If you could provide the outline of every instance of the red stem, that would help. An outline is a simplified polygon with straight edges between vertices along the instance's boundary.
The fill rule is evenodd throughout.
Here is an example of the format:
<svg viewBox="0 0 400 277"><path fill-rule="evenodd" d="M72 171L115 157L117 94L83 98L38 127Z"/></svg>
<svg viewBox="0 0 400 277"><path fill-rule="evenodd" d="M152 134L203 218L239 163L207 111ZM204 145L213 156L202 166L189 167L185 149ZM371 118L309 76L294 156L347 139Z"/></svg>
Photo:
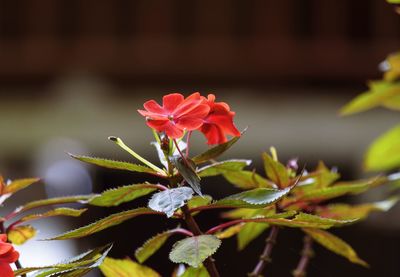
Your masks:
<svg viewBox="0 0 400 277"><path fill-rule="evenodd" d="M187 135L186 148L186 158L189 158L190 144L190 140L192 132L193 131L189 131Z"/></svg>
<svg viewBox="0 0 400 277"><path fill-rule="evenodd" d="M306 274L307 268L311 258L312 258L314 254L312 248L312 239L310 236L306 235L305 237L304 235L304 241L303 248L301 254L301 259L300 259L296 269L293 272L293 276L296 277L302 277L306 276Z"/></svg>

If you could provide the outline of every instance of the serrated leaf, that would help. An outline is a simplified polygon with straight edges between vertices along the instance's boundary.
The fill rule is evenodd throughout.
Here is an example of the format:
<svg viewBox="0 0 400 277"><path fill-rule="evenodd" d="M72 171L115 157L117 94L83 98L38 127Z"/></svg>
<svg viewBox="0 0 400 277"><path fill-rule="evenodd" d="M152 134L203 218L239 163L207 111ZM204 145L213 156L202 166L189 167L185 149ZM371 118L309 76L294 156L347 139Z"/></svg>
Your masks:
<svg viewBox="0 0 400 277"><path fill-rule="evenodd" d="M184 275L178 276L181 277L210 277L207 270L204 266L200 266L202 267L195 268L191 267L187 268L183 274Z"/></svg>
<svg viewBox="0 0 400 277"><path fill-rule="evenodd" d="M400 125L397 125L376 139L369 147L366 153L364 160L364 165L366 170L373 171L381 171L395 169L400 167Z"/></svg>
<svg viewBox="0 0 400 277"><path fill-rule="evenodd" d="M201 177L206 177L215 176L223 174L227 174L233 171L233 172L240 171L245 167L250 165L251 164L251 160L232 159L214 163L203 167L197 170L197 174Z"/></svg>
<svg viewBox="0 0 400 277"><path fill-rule="evenodd" d="M244 208L251 208L255 209L267 206L272 204L278 201L283 197L289 193L292 188L293 187L289 187L282 190L271 189L265 188L259 188L242 192L237 194L232 195L222 199L210 204L210 206L219 207Z"/></svg>
<svg viewBox="0 0 400 277"><path fill-rule="evenodd" d="M156 185L148 184L134 184L132 185L123 186L107 190L103 192L89 201L89 205L108 207L117 206L123 203L131 201L135 199L146 195L158 189Z"/></svg>
<svg viewBox="0 0 400 277"><path fill-rule="evenodd" d="M184 160L180 157L172 157L171 160L180 174L181 174L184 179L190 186L198 195L202 196L200 184L200 178L197 174L195 170L194 164L192 164L192 161L188 159Z"/></svg>
<svg viewBox="0 0 400 277"><path fill-rule="evenodd" d="M193 162L196 164L200 164L216 158L221 155L238 141L240 137L234 137L225 143L216 146L211 148L205 152L192 158ZM242 134L244 133L243 131Z"/></svg>
<svg viewBox="0 0 400 277"><path fill-rule="evenodd" d="M8 240L10 240L13 244L17 245L21 245L25 243L28 240L32 238L36 235L36 231L32 226L28 225L24 225L20 226L17 226L13 228L7 232Z"/></svg>
<svg viewBox="0 0 400 277"><path fill-rule="evenodd" d="M337 183L333 186L327 187L317 188L310 190L305 191L303 195L299 197L302 200L318 200L318 201L330 199L349 194L353 195L361 193L371 188L381 184L384 182L384 178L375 177L365 180L356 181L350 182L343 182Z"/></svg>
<svg viewBox="0 0 400 277"><path fill-rule="evenodd" d="M212 202L212 197L209 195L204 195L202 196L193 196L187 203L188 208L190 209L195 208L201 206L207 205Z"/></svg>
<svg viewBox="0 0 400 277"><path fill-rule="evenodd" d="M348 115L364 111L390 102L392 98L400 95L400 84L391 82L383 81L373 81L368 84L370 90L359 95L346 105L340 111L341 115Z"/></svg>
<svg viewBox="0 0 400 277"><path fill-rule="evenodd" d="M224 174L223 175L226 180L237 187L242 189L263 188L272 188L276 187L274 184L265 178L264 178L255 172L253 171L240 170L242 171L234 171Z"/></svg>
<svg viewBox="0 0 400 277"><path fill-rule="evenodd" d="M28 203L22 206L18 207L15 211L15 213L20 213L29 210L37 208L46 206L63 204L72 203L83 203L81 204L87 203L90 199L94 197L94 195L77 195L75 196L69 196L52 198L34 201Z"/></svg>
<svg viewBox="0 0 400 277"><path fill-rule="evenodd" d="M65 216L78 217L88 209L82 209L62 208L58 208L39 214L33 214L22 217L19 221L22 222L30 221L49 217L60 216Z"/></svg>
<svg viewBox="0 0 400 277"><path fill-rule="evenodd" d="M323 230L317 229L312 229L308 228L302 230L317 242L329 250L348 259L350 262L358 264L363 266L368 267L367 263L358 257L358 256L351 246L341 239L334 235L330 233Z"/></svg>
<svg viewBox="0 0 400 277"><path fill-rule="evenodd" d="M143 263L144 262L151 256L160 249L171 235L173 234L173 230L169 230L162 233L156 235L147 240L142 246L135 251L135 256L139 263Z"/></svg>
<svg viewBox="0 0 400 277"><path fill-rule="evenodd" d="M159 174L154 170L149 167L141 165L135 164L129 162L117 161L109 159L98 158L94 157L84 156L71 154L69 153L70 156L75 159L88 163L111 169L124 170L133 172L137 172L155 174Z"/></svg>
<svg viewBox="0 0 400 277"><path fill-rule="evenodd" d="M14 271L15 276L27 274L32 272L39 271L34 277L58 276L64 272L71 272L78 271L85 269L91 269L96 267L100 265L103 261L112 247L110 244L105 246L96 248L92 250L88 251L77 256L57 264L46 266L32 267L28 267L20 269ZM71 276L82 276L80 275L68 275Z"/></svg>
<svg viewBox="0 0 400 277"><path fill-rule="evenodd" d="M262 156L264 164L264 167L267 177L271 180L281 188L284 188L291 184L290 183L289 175L285 166L278 161L276 161L268 154L263 152Z"/></svg>
<svg viewBox="0 0 400 277"><path fill-rule="evenodd" d="M371 213L375 211L380 211L384 212L390 209L398 202L399 198L392 198L390 199L373 203L363 204L358 205L340 204L333 204L325 206L320 208L316 211L318 215L331 218L343 220L354 219L363 219L367 217Z"/></svg>
<svg viewBox="0 0 400 277"><path fill-rule="evenodd" d="M157 272L150 268L146 266L137 263L133 261L128 258L122 259L115 259L107 257L104 261L100 266L101 272L107 277L117 277L115 276L122 277L162 277Z"/></svg>
<svg viewBox="0 0 400 277"><path fill-rule="evenodd" d="M266 222L271 224L296 228L311 228L328 229L332 227L338 227L350 224L355 222L355 219L349 220L339 220L328 218L326 218L314 215L303 213L298 213L293 219L279 218L275 218L255 219L255 221L262 222Z"/></svg>
<svg viewBox="0 0 400 277"><path fill-rule="evenodd" d="M100 231L122 223L128 220L140 215L151 214L158 214L151 209L145 208L138 208L134 209L125 211L113 214L95 222L90 224L51 238L45 240L61 240L79 238L87 236L96 233Z"/></svg>
<svg viewBox="0 0 400 277"><path fill-rule="evenodd" d="M173 216L174 212L181 207L185 205L185 202L192 198L193 190L189 187L179 187L177 188L169 189L153 194L153 195L148 204L149 208L155 211L162 212L166 214L168 218L169 217Z"/></svg>
<svg viewBox="0 0 400 277"><path fill-rule="evenodd" d="M20 179L14 180L4 188L4 194L10 193L14 193L27 187L39 181L41 179L39 178L28 178L26 179Z"/></svg>
<svg viewBox="0 0 400 277"><path fill-rule="evenodd" d="M201 265L204 260L214 254L221 244L221 240L216 237L212 235L202 235L186 238L175 243L172 250L169 255L170 261L177 263L184 263L195 268L197 268Z"/></svg>

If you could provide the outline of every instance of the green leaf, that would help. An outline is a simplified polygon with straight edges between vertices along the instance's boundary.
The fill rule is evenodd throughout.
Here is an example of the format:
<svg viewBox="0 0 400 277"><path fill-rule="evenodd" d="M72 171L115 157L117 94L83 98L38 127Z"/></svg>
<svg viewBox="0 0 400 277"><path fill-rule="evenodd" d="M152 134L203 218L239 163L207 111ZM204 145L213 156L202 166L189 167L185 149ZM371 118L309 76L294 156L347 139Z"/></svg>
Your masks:
<svg viewBox="0 0 400 277"><path fill-rule="evenodd" d="M398 80L400 76L400 53L396 52L389 55L385 61L382 63L386 66L384 74L384 80L387 81L392 82ZM389 3L400 3L400 0L388 0Z"/></svg>
<svg viewBox="0 0 400 277"><path fill-rule="evenodd" d="M77 256L57 264L46 266L32 267L28 267L20 269L14 271L15 276L17 276L37 271L40 271L34 277L59 276L84 276L79 273L83 271L87 273L89 269L91 269L99 266L103 261L112 247L110 244L105 246L96 248L92 250L88 251ZM71 274L66 274L68 272Z"/></svg>
<svg viewBox="0 0 400 277"><path fill-rule="evenodd" d="M332 227L338 227L350 224L355 222L357 220L335 220L337 219L326 218L314 215L303 213L299 213L292 219L279 218L273 219L275 218L254 219L255 221L262 222L266 222L271 224L296 228L313 228L328 229Z"/></svg>
<svg viewBox="0 0 400 277"><path fill-rule="evenodd" d="M348 115L364 111L381 105L385 105L385 103L390 103L391 99L400 95L400 84L391 82L383 81L375 81L369 83L370 90L361 94L355 98L349 103L343 107L340 111L341 115Z"/></svg>
<svg viewBox="0 0 400 277"><path fill-rule="evenodd" d="M214 254L219 247L222 242L218 238L212 235L202 235L186 238L175 243L169 257L172 262L179 263L184 263L196 268L200 266L204 260Z"/></svg>
<svg viewBox="0 0 400 277"><path fill-rule="evenodd" d="M157 185L147 184L135 184L131 185L123 186L116 188L110 189L103 192L99 195L90 200L89 204L97 206L109 207L113 206L117 206L123 203L128 202L140 197L147 195L152 192L158 189Z"/></svg>
<svg viewBox="0 0 400 277"><path fill-rule="evenodd" d="M221 155L237 142L240 138L241 137L234 137L225 143L216 146L199 155L198 155L193 158L192 159L195 164L200 164L216 158ZM242 135L244 132L243 130Z"/></svg>
<svg viewBox="0 0 400 277"><path fill-rule="evenodd" d="M24 225L22 226L17 226L11 229L7 234L8 238L13 244L17 245L21 245L25 243L28 240L32 238L36 235L36 231L32 226L28 225Z"/></svg>
<svg viewBox="0 0 400 277"><path fill-rule="evenodd" d="M184 160L181 157L177 156L171 158L172 163L173 163L178 171L182 176L184 179L192 188L197 194L201 196L202 195L200 185L200 178L197 174L195 170L195 166L192 162L192 161L188 159Z"/></svg>
<svg viewBox="0 0 400 277"><path fill-rule="evenodd" d="M179 277L210 277L207 270L204 266L203 266L196 268L190 267L186 269L184 273Z"/></svg>
<svg viewBox="0 0 400 277"><path fill-rule="evenodd" d="M358 205L338 204L333 204L322 207L316 211L318 215L331 218L343 220L354 219L363 219L367 217L371 212L378 211L386 212L390 209L398 202L399 198L392 198L390 199L373 203L363 204Z"/></svg>
<svg viewBox="0 0 400 277"><path fill-rule="evenodd" d="M283 197L289 193L292 188L293 187L289 187L282 190L271 189L265 188L260 188L246 191L236 194L227 197L210 204L210 206L219 207L246 208L251 208L255 209L267 206L272 204L278 201Z"/></svg>
<svg viewBox="0 0 400 277"><path fill-rule="evenodd" d="M21 213L25 211L37 208L42 207L53 205L65 204L70 203L80 203L84 204L88 202L92 197L93 199L94 195L75 195L77 196L73 196L59 197L46 199L34 201L28 203L24 205L17 208L14 212L17 213Z"/></svg>
<svg viewBox="0 0 400 277"><path fill-rule="evenodd" d="M355 195L364 192L369 189L378 185L382 184L384 182L384 178L375 177L365 180L356 181L350 182L344 182L336 183L334 186L317 188L303 192L305 193L299 198L302 200L316 200L320 201L334 198L348 194Z"/></svg>
<svg viewBox="0 0 400 277"><path fill-rule="evenodd" d="M62 208L58 208L39 214L33 214L22 217L19 221L22 222L30 221L49 217L60 216L67 216L78 217L88 209L82 209Z"/></svg>
<svg viewBox="0 0 400 277"><path fill-rule="evenodd" d="M318 229L312 229L308 228L302 230L317 242L329 250L348 259L350 262L358 264L363 266L368 267L367 263L358 257L358 256L351 246L341 239L334 235L328 232Z"/></svg>
<svg viewBox="0 0 400 277"><path fill-rule="evenodd" d="M133 261L128 258L122 259L115 259L107 257L104 261L100 266L100 271L107 277L117 277L115 276L122 277L162 277L157 272L147 266L141 265Z"/></svg>
<svg viewBox="0 0 400 277"><path fill-rule="evenodd" d="M241 223L234 225L226 229L215 234L216 237L220 239L226 239L231 237L239 233L240 231L245 225L244 223Z"/></svg>
<svg viewBox="0 0 400 277"><path fill-rule="evenodd" d="M251 223L246 223L241 229L237 235L238 247L239 250L243 250L248 244L262 234L269 226L267 223L259 223L249 222Z"/></svg>
<svg viewBox="0 0 400 277"><path fill-rule="evenodd" d="M205 195L201 196L193 196L187 203L189 209L192 209L201 206L207 205L212 202L212 197L208 195Z"/></svg>
<svg viewBox="0 0 400 277"><path fill-rule="evenodd" d="M100 231L122 223L130 219L140 215L151 214L159 214L147 208L138 208L134 209L125 211L113 214L95 222L85 226L76 229L46 240L61 240L79 238L87 236L96 233Z"/></svg>
<svg viewBox="0 0 400 277"><path fill-rule="evenodd" d="M159 174L154 170L146 166L134 164L132 163L107 159L91 157L87 156L83 156L71 154L69 153L70 156L75 159L88 163L111 169L124 170L133 172L137 172L155 174Z"/></svg>
<svg viewBox="0 0 400 277"><path fill-rule="evenodd" d="M400 4L400 0L387 0L388 3L395 4Z"/></svg>
<svg viewBox="0 0 400 277"><path fill-rule="evenodd" d="M10 193L14 193L27 187L31 185L32 184L36 183L41 180L39 179L41 178L28 178L26 179L20 179L14 180L9 184L5 187L4 194Z"/></svg>
<svg viewBox="0 0 400 277"><path fill-rule="evenodd" d="M234 171L227 173L223 175L226 180L237 187L242 189L263 188L274 188L275 186L273 183L266 179L261 176L255 172L253 171L249 171L244 170L240 171Z"/></svg>
<svg viewBox="0 0 400 277"><path fill-rule="evenodd" d="M145 262L145 261L162 247L167 240L174 232L173 231L175 230L169 230L162 233L158 234L154 236L148 240L139 248L135 251L135 256L137 260L141 263Z"/></svg>
<svg viewBox="0 0 400 277"><path fill-rule="evenodd" d="M234 172L240 171L245 167L250 165L251 164L251 160L243 160L238 159L234 160L228 160L214 163L210 165L205 166L197 170L197 174L201 177L217 176L218 175L225 174L229 173L233 171Z"/></svg>
<svg viewBox="0 0 400 277"><path fill-rule="evenodd" d="M189 200L192 196L194 192L190 187L177 187L179 188L168 189L157 193L153 195L148 204L149 208L155 211L166 213L165 214L169 217L173 216L174 212L181 207L185 205L185 201Z"/></svg>
<svg viewBox="0 0 400 277"><path fill-rule="evenodd" d="M373 171L381 171L395 169L400 167L400 125L398 125L393 128L376 139L369 147L365 156L364 163L366 170Z"/></svg>
<svg viewBox="0 0 400 277"><path fill-rule="evenodd" d="M264 165L264 167L267 177L280 187L284 188L290 185L290 181L288 173L286 167L278 161L275 161L269 154L265 153L262 154Z"/></svg>

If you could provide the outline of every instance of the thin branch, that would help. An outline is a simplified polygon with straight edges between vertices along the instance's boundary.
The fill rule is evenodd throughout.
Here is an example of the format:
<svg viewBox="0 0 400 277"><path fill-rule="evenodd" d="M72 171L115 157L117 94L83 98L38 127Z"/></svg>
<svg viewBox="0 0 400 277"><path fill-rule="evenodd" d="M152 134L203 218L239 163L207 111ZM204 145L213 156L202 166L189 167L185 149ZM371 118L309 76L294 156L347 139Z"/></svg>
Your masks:
<svg viewBox="0 0 400 277"><path fill-rule="evenodd" d="M272 250L274 246L276 243L277 235L278 237L279 227L277 226L272 226L268 237L266 240L266 244L262 254L259 258L259 260L256 266L252 272L248 274L248 277L258 277L262 276L262 273L265 267L268 263L271 263L271 256Z"/></svg>
<svg viewBox="0 0 400 277"><path fill-rule="evenodd" d="M314 255L314 253L312 247L313 242L311 237L307 235L305 236L304 237L303 248L301 252L301 257L298 264L296 269L292 273L294 277L305 277L306 275L307 267L310 261L310 260Z"/></svg>

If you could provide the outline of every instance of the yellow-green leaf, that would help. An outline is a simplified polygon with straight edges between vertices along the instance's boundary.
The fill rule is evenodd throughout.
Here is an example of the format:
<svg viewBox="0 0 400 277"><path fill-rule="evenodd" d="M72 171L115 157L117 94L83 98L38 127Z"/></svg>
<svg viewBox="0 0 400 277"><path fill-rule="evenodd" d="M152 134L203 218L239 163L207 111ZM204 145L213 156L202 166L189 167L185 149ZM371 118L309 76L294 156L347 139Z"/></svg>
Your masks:
<svg viewBox="0 0 400 277"><path fill-rule="evenodd" d="M196 268L190 267L186 269L184 273L179 277L208 277L210 276L208 273L207 269L203 266L202 266L198 268Z"/></svg>
<svg viewBox="0 0 400 277"><path fill-rule="evenodd" d="M25 179L20 179L14 180L9 184L5 187L5 189L4 193L14 193L27 187L39 181L41 179L39 178L29 178Z"/></svg>
<svg viewBox="0 0 400 277"><path fill-rule="evenodd" d="M366 169L372 171L379 171L395 169L400 167L400 125L398 125L382 135L371 144L368 149L364 160L364 164Z"/></svg>
<svg viewBox="0 0 400 277"><path fill-rule="evenodd" d="M284 188L291 184L290 183L289 175L285 166L278 161L276 161L267 153L263 153L262 155L264 164L264 168L267 176L271 180L281 188Z"/></svg>
<svg viewBox="0 0 400 277"><path fill-rule="evenodd" d="M222 154L237 142L240 138L241 137L234 137L227 142L216 146L211 148L205 152L192 158L193 162L196 164L200 164L208 161L212 159L214 159ZM242 135L244 132L243 130Z"/></svg>
<svg viewBox="0 0 400 277"><path fill-rule="evenodd" d="M58 208L39 214L33 214L22 217L19 221L22 222L30 221L49 217L58 216L65 216L78 217L88 209L82 209L62 208Z"/></svg>
<svg viewBox="0 0 400 277"><path fill-rule="evenodd" d="M251 164L251 160L232 159L214 163L203 167L197 170L197 174L201 177L206 177L215 176L223 174L228 174L233 171L233 172L240 171L245 167Z"/></svg>
<svg viewBox="0 0 400 277"><path fill-rule="evenodd" d="M32 238L36 235L36 231L32 226L28 225L24 225L20 226L17 226L11 229L7 234L8 238L13 244L20 245L24 244L26 241Z"/></svg>
<svg viewBox="0 0 400 277"><path fill-rule="evenodd" d="M102 273L107 277L117 277L115 276L122 277L162 277L157 272L150 268L146 266L137 263L133 261L128 258L122 259L115 259L107 257L104 261L99 267Z"/></svg>
<svg viewBox="0 0 400 277"><path fill-rule="evenodd" d="M317 242L329 250L348 259L350 262L358 264L363 266L368 267L367 263L358 257L358 256L351 246L344 241L338 237L330 233L323 230L317 229L307 228L302 230L309 235Z"/></svg>
<svg viewBox="0 0 400 277"><path fill-rule="evenodd" d="M147 240L142 246L135 251L135 256L137 260L141 263L145 262L147 259L160 249L160 248L167 240L173 233L173 230L169 230L162 233L156 235Z"/></svg>
<svg viewBox="0 0 400 277"><path fill-rule="evenodd" d="M258 188L274 188L275 186L274 184L265 178L264 178L255 172L253 171L241 170L239 171L234 171L227 173L223 174L224 178L230 183L239 188L247 190L247 189Z"/></svg>
<svg viewBox="0 0 400 277"><path fill-rule="evenodd" d="M220 239L226 239L231 237L237 234L244 226L243 222L238 224L234 225L226 229L215 234L216 237Z"/></svg>

